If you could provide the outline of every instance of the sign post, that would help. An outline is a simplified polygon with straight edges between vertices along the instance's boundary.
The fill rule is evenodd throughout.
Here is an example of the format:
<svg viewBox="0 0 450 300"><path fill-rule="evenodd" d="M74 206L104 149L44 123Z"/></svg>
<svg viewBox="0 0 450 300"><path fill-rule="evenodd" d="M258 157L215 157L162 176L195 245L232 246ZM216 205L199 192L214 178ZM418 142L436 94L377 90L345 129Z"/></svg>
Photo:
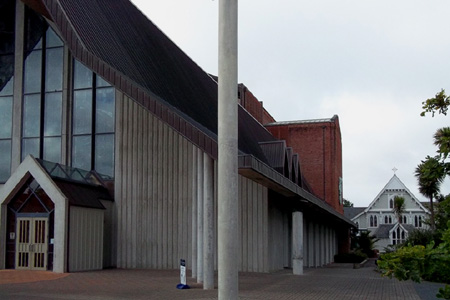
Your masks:
<svg viewBox="0 0 450 300"><path fill-rule="evenodd" d="M187 289L191 288L186 284L186 272L185 261L184 259L180 259L180 282L177 286L178 289Z"/></svg>

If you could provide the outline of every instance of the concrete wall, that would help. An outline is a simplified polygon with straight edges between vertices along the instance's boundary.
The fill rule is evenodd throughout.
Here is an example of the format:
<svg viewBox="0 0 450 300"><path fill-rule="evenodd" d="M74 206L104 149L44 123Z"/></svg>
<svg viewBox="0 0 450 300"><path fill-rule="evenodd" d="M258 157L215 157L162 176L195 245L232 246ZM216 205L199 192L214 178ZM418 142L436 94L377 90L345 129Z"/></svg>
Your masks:
<svg viewBox="0 0 450 300"><path fill-rule="evenodd" d="M185 258L188 269L192 269L198 250L196 231L191 227L199 224L197 214L193 214L192 208L196 209L198 191L203 189L203 182L198 182L197 167L203 160L194 154L200 150L187 140L126 96L117 91L116 96L117 107L115 189L115 223L114 230L117 234L117 240L114 246L117 257L117 268L152 268L171 269L179 267L179 258ZM240 206L239 217L241 250L240 270L245 271L265 272L269 271L267 250L268 232L267 188L240 175L239 180L239 199ZM214 176L214 228L217 233L217 176ZM217 237L215 237L215 264L217 267Z"/></svg>
<svg viewBox="0 0 450 300"><path fill-rule="evenodd" d="M249 272L268 272L270 268L268 264L268 211L268 193L266 188L246 178L239 176L239 200L240 205L239 214L240 241L241 245L241 254L239 270Z"/></svg>
<svg viewBox="0 0 450 300"><path fill-rule="evenodd" d="M291 249L290 248L290 236L291 234L289 225L291 217L290 211L283 209L275 199L270 199L268 211L269 217L269 226L268 230L269 238L268 248L269 254L269 271L279 270L290 266Z"/></svg>
<svg viewBox="0 0 450 300"><path fill-rule="evenodd" d="M191 242L190 236L192 191L192 153L195 147L185 139L129 98L120 93L116 93L116 135L115 192L117 243L117 267L124 268L161 268L168 269L179 268L179 258L186 259L187 267L191 269Z"/></svg>
<svg viewBox="0 0 450 300"><path fill-rule="evenodd" d="M103 268L107 268L112 267L116 265L116 258L114 254L112 245L115 245L116 241L116 237L113 230L114 222L114 202L110 201L102 200L101 202L105 208L104 215L104 220L103 243Z"/></svg>
<svg viewBox="0 0 450 300"><path fill-rule="evenodd" d="M94 270L103 269L103 234L104 210L71 206L70 211L69 240L68 271L70 272Z"/></svg>

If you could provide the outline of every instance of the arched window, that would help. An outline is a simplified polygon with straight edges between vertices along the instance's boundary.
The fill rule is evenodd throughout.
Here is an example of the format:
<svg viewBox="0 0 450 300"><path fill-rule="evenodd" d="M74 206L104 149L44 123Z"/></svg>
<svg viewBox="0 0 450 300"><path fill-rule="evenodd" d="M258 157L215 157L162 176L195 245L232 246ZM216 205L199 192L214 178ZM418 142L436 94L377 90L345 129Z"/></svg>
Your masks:
<svg viewBox="0 0 450 300"><path fill-rule="evenodd" d="M417 227L418 227L418 216L415 216L414 219L414 226Z"/></svg>
<svg viewBox="0 0 450 300"><path fill-rule="evenodd" d="M419 216L419 227L422 227L422 216Z"/></svg>
<svg viewBox="0 0 450 300"><path fill-rule="evenodd" d="M385 224L389 224L388 223L389 219L388 221L388 216L385 216L384 221Z"/></svg>
<svg viewBox="0 0 450 300"><path fill-rule="evenodd" d="M392 233L392 244L395 245L400 244L404 242L405 242L406 238L406 233L401 227L397 227Z"/></svg>
<svg viewBox="0 0 450 300"><path fill-rule="evenodd" d="M407 224L407 217L405 216L403 216L403 224Z"/></svg>
<svg viewBox="0 0 450 300"><path fill-rule="evenodd" d="M377 225L377 220L378 220L377 216L374 216L374 227L377 227L378 223Z"/></svg>
<svg viewBox="0 0 450 300"><path fill-rule="evenodd" d="M389 208L391 208L391 210L394 206L393 199L390 199L389 204Z"/></svg>
<svg viewBox="0 0 450 300"><path fill-rule="evenodd" d="M374 225L373 216L370 216L370 227L373 227Z"/></svg>
<svg viewBox="0 0 450 300"><path fill-rule="evenodd" d="M392 224L392 216L389 216L389 224Z"/></svg>

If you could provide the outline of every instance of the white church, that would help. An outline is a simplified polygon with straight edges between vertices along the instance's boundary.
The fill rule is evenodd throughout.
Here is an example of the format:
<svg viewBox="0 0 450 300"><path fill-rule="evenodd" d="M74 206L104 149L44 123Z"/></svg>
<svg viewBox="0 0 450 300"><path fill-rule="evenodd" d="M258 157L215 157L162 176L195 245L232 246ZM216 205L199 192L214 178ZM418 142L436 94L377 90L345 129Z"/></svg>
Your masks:
<svg viewBox="0 0 450 300"><path fill-rule="evenodd" d="M409 233L418 228L425 228L429 227L423 221L429 217L430 213L428 209L421 203L395 174L393 176L369 205L368 207L344 207L344 214L355 223L360 231L370 231L378 240L374 247L383 253L384 249L389 245L395 245L404 242L407 238ZM405 207L401 223L399 223L394 212L394 198L399 195L405 199Z"/></svg>

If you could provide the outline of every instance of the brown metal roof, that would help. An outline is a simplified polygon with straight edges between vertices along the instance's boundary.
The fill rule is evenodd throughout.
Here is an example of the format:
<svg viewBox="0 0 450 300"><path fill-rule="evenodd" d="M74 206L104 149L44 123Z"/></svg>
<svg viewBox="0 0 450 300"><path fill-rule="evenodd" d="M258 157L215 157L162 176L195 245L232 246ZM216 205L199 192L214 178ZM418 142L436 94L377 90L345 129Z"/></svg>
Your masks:
<svg viewBox="0 0 450 300"><path fill-rule="evenodd" d="M41 0L70 50L72 55L169 125L211 156L217 159L217 83L167 37L128 0ZM263 163L267 171L263 174L270 174L277 183L284 183L290 180L280 174L275 176L275 171L268 166L269 161L259 143L278 141L244 109L238 106L239 130L238 146L240 154L250 156ZM299 194L307 192L291 182L300 189Z"/></svg>
<svg viewBox="0 0 450 300"><path fill-rule="evenodd" d="M64 195L68 198L70 205L84 207L101 209L105 209L100 200L113 200L106 188L102 186L97 186L79 183L71 181L64 180L59 178L52 178L55 183L60 189Z"/></svg>
<svg viewBox="0 0 450 300"><path fill-rule="evenodd" d="M128 0L43 0L52 18L60 29L61 34L74 56L115 86L141 104L213 157L217 159L217 83L167 37ZM275 140L270 133L241 107L239 107L239 151L251 154L266 162L266 160L256 141Z"/></svg>

